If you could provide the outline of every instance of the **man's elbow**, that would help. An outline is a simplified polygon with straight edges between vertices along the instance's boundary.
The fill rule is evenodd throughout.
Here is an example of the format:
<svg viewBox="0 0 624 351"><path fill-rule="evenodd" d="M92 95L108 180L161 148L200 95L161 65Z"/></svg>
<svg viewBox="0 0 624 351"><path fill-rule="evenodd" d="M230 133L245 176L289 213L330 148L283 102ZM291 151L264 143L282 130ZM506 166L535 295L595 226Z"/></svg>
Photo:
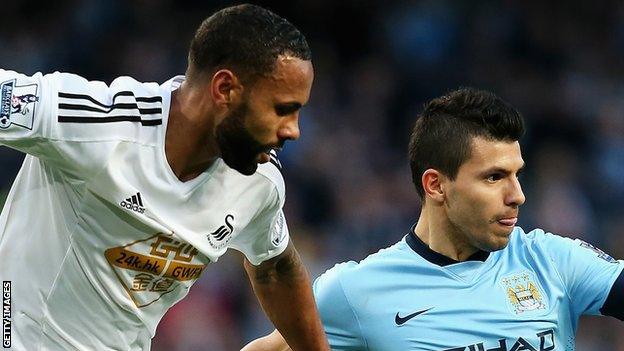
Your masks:
<svg viewBox="0 0 624 351"><path fill-rule="evenodd" d="M307 277L307 273L293 244L290 242L285 251L279 255L273 258L256 265L251 264L246 258L244 264L245 268L250 279L259 284L268 284L286 280L290 280L302 277Z"/></svg>

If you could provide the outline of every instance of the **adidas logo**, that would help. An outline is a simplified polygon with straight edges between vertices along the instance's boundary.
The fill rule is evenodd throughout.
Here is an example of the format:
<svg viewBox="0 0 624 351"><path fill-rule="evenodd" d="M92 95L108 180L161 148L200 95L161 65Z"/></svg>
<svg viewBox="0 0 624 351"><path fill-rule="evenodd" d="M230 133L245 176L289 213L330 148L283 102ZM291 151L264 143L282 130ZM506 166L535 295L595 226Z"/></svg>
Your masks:
<svg viewBox="0 0 624 351"><path fill-rule="evenodd" d="M120 202L120 206L122 206L122 207L133 211L142 214L145 212L145 208L142 201L141 196L141 195L138 191L136 194Z"/></svg>

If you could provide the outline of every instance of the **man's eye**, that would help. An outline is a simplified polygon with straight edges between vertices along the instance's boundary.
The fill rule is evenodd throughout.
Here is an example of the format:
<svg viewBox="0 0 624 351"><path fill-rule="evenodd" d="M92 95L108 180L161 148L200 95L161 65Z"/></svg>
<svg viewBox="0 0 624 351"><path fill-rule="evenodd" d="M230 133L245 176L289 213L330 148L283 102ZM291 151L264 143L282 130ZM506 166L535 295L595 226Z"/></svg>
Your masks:
<svg viewBox="0 0 624 351"><path fill-rule="evenodd" d="M495 174L490 174L487 178L488 181L493 182L497 181L501 179L502 179L502 175L497 173Z"/></svg>
<svg viewBox="0 0 624 351"><path fill-rule="evenodd" d="M281 106L276 106L275 109L277 115L280 116L284 116L289 114L291 109L287 107Z"/></svg>
<svg viewBox="0 0 624 351"><path fill-rule="evenodd" d="M302 106L301 104L297 103L286 103L288 104L283 104L275 105L275 111L278 116L287 116L292 114L299 110Z"/></svg>

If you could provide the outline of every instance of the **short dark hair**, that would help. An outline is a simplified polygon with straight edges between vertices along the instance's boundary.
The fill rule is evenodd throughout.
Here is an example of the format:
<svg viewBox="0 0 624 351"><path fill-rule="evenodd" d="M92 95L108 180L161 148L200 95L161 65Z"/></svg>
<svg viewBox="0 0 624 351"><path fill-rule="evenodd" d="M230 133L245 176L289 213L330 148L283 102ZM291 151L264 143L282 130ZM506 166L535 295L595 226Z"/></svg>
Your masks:
<svg viewBox="0 0 624 351"><path fill-rule="evenodd" d="M425 198L421 179L424 172L428 169L432 168L441 172L452 180L456 177L460 166L471 157L471 142L474 137L482 137L492 140L518 141L524 133L525 129L523 119L520 113L509 104L494 94L489 92L472 88L461 88L427 102L422 112L414 125L409 144L409 158L413 182L421 199Z"/></svg>
<svg viewBox="0 0 624 351"><path fill-rule="evenodd" d="M249 4L243 4L222 9L203 21L191 42L189 53L189 70L186 76L198 73L212 73L224 68L232 69L243 81L252 82L258 77L266 75L273 72L278 55L288 54L306 61L311 59L311 52L305 37L298 29L285 19L264 8Z"/></svg>

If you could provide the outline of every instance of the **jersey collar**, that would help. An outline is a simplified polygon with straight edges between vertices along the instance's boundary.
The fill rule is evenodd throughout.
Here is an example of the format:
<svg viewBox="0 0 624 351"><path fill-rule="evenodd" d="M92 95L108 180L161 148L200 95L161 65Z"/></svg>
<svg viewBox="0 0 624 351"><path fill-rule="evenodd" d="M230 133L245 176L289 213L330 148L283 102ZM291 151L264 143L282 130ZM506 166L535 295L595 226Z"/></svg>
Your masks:
<svg viewBox="0 0 624 351"><path fill-rule="evenodd" d="M439 266L445 266L460 263L463 261L458 261L443 255L430 249L415 233L415 229L416 223L411 228L410 232L406 236L406 242L412 250L428 261ZM479 250L469 257L466 261L480 261L484 262L488 258L490 253L485 251Z"/></svg>

